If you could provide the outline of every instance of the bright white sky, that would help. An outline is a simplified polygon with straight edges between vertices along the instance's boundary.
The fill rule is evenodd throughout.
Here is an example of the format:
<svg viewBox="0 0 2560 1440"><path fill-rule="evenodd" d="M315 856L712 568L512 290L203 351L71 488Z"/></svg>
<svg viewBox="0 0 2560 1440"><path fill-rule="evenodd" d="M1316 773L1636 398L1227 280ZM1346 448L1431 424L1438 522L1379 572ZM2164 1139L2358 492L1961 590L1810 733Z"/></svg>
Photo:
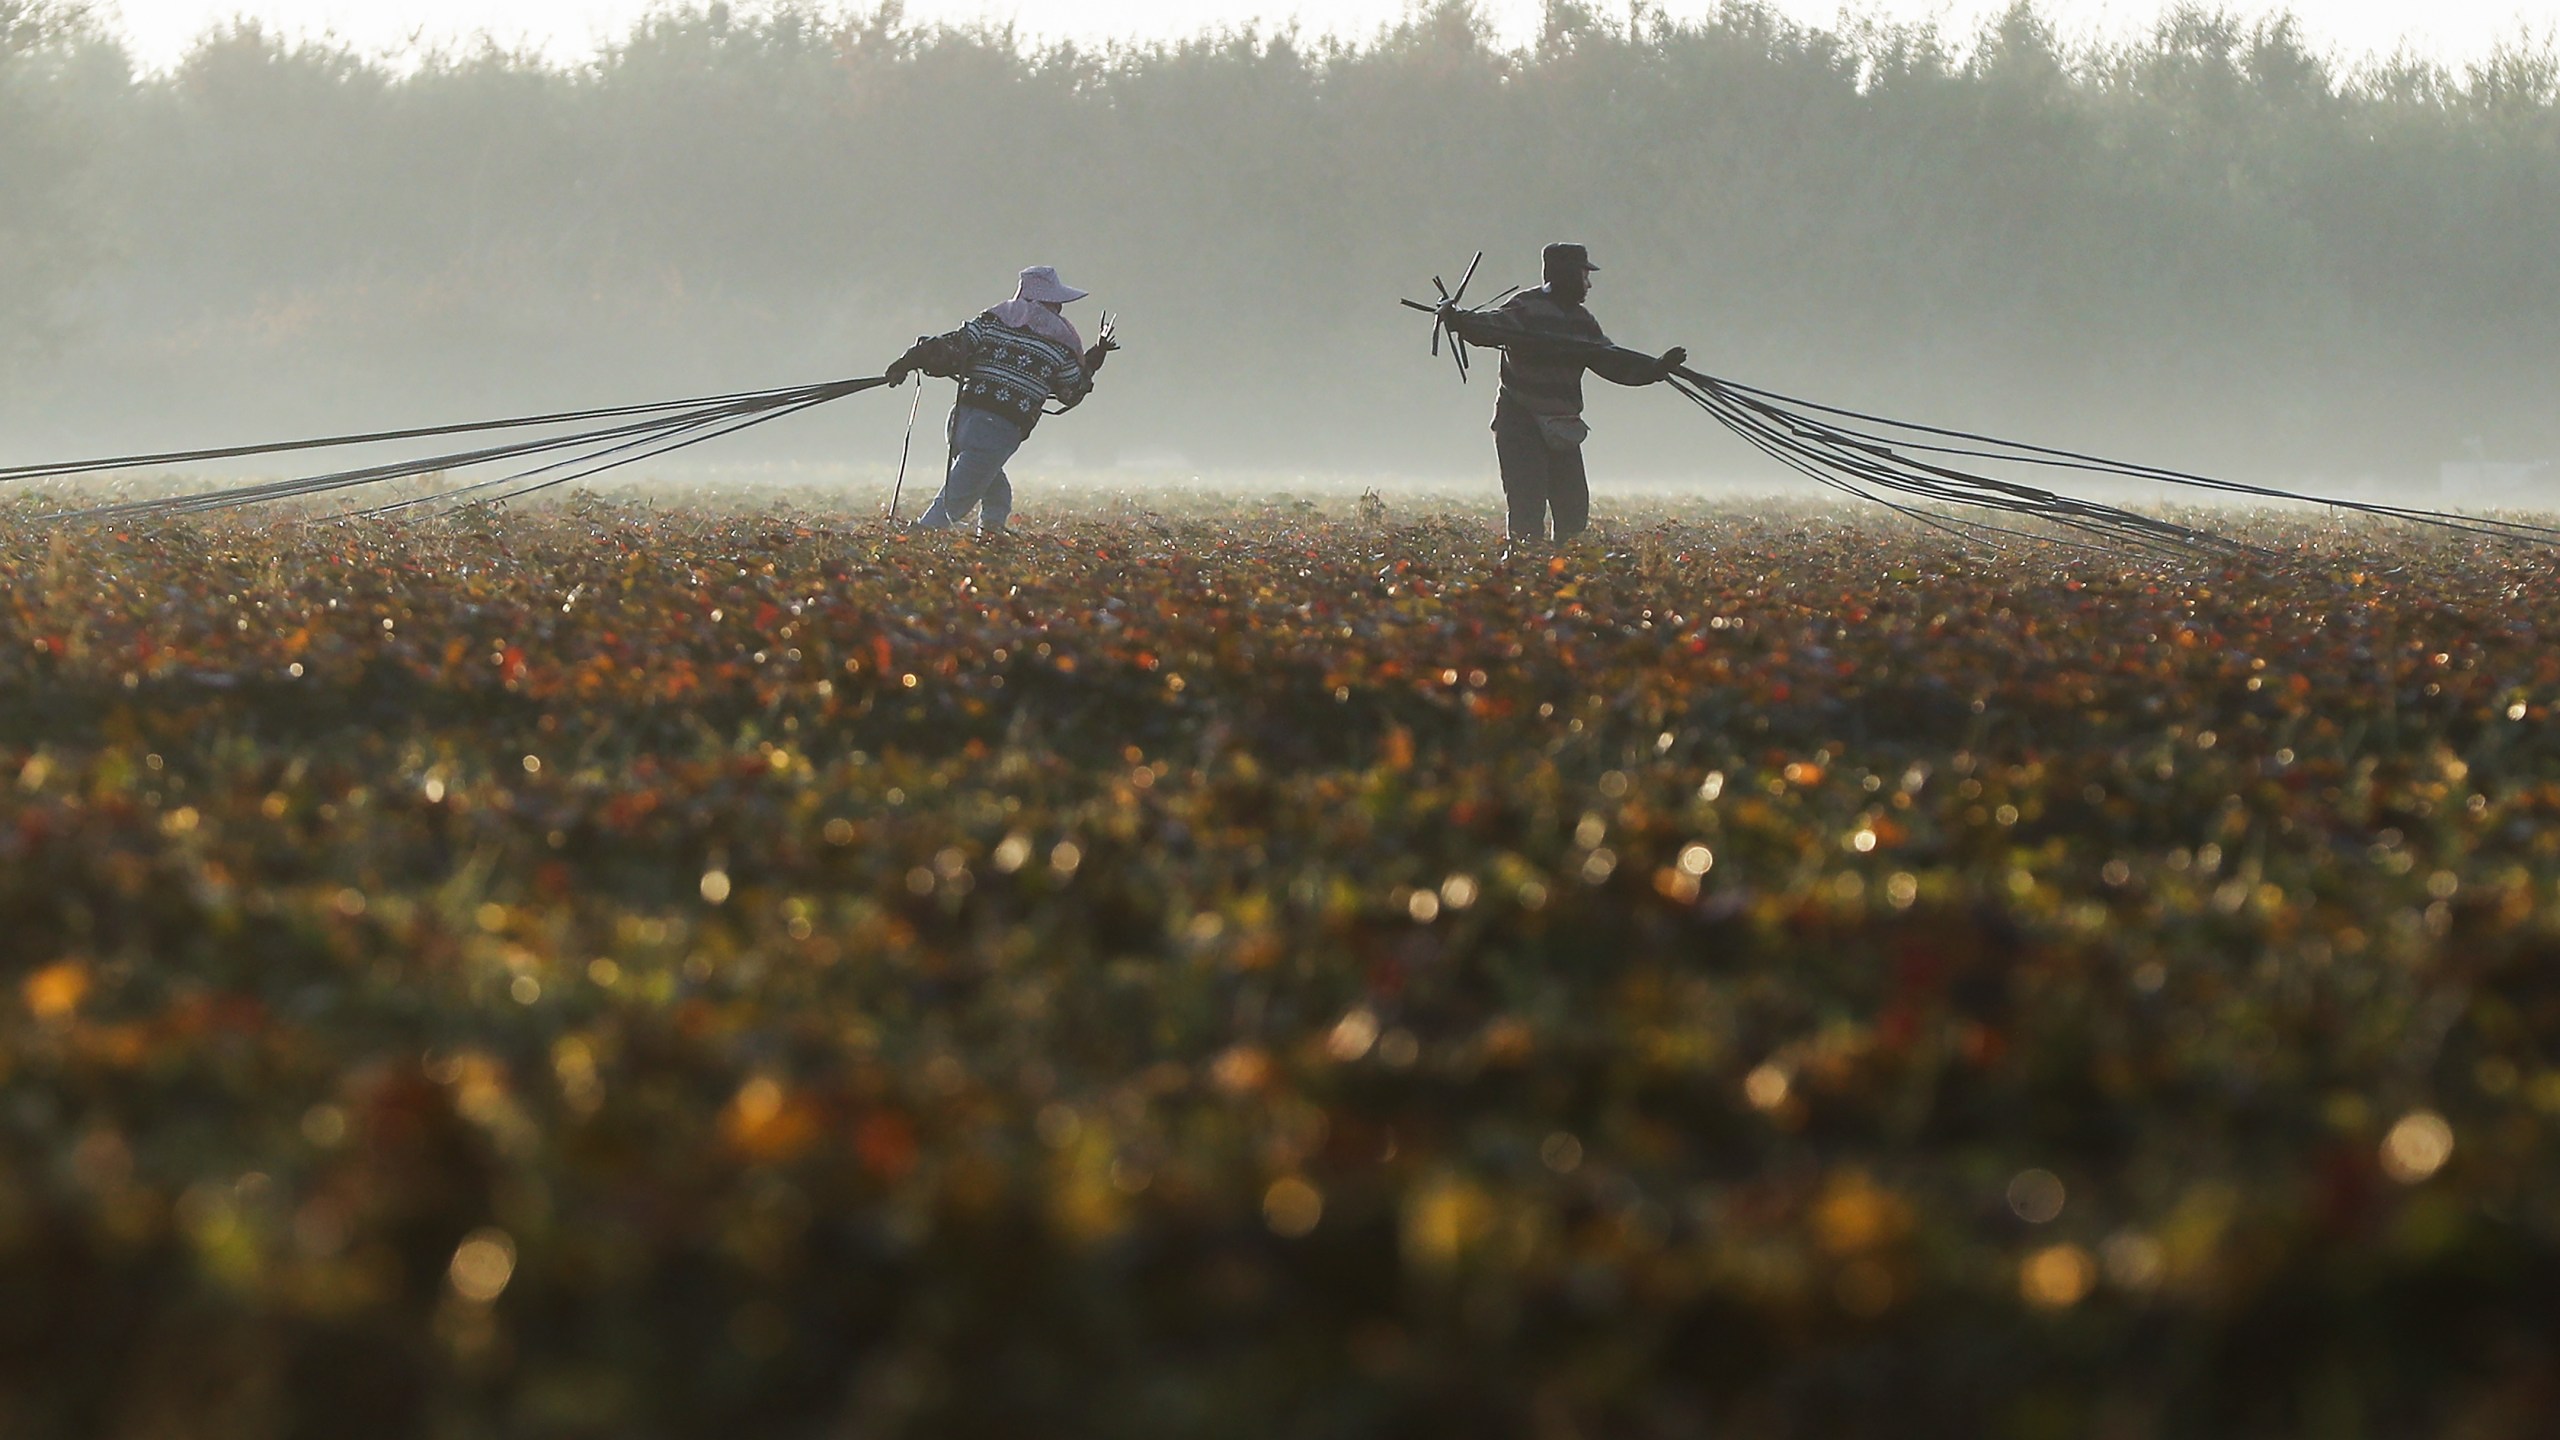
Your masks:
<svg viewBox="0 0 2560 1440"><path fill-rule="evenodd" d="M447 42L485 31L510 44L531 44L559 58L582 58L656 4L651 0L98 0L97 8L119 23L147 67L166 65L209 25L234 16L256 17L293 35L329 33L365 52L398 53L416 41ZM1093 40L1138 35L1186 34L1221 25L1297 18L1306 29L1365 37L1405 13L1401 0L1051 0L908 0L908 14L918 20L994 18L1013 21L1029 35ZM2321 45L2350 57L2393 50L2404 42L2417 51L2455 63L2476 58L2502 38L2560 28L2560 0L2293 0L2224 0L2228 9L2249 16L2291 8ZM2172 0L2046 0L2045 8L2070 33L2116 36L2144 30ZM1982 18L2006 8L2007 0L1853 0L1850 9L1902 19L1935 18L1956 34L1969 35ZM1539 0L1486 0L1484 7L1514 39L1529 31L1541 9ZM1841 13L1841 0L1778 0L1778 8L1805 20L1828 21ZM1667 0L1671 14L1693 14L1707 8L1708 0Z"/></svg>

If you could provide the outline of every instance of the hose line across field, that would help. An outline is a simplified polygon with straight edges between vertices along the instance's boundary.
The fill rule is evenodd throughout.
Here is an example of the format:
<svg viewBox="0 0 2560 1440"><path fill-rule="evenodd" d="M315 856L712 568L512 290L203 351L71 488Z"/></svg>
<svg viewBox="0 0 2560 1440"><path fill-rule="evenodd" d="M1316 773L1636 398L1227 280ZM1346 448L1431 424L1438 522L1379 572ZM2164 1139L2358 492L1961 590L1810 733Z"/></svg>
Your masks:
<svg viewBox="0 0 2560 1440"><path fill-rule="evenodd" d="M2264 500L2303 503L2468 533L2484 538L2545 544L2560 540L2560 529L2526 521L2319 495L2123 461L1847 410L1712 377L1685 367L1674 367L1666 378L1673 387L1767 454L1853 490L1862 482L1922 498L2039 517L2073 530L2137 544L2164 544L2176 549L2235 550L2237 543L2150 517L1942 463L1936 457L2113 477Z"/></svg>
<svg viewBox="0 0 2560 1440"><path fill-rule="evenodd" d="M888 384L886 377L876 376L714 396L330 437L1 468L0 482L72 478L227 460L453 436L488 435L519 430L578 428L455 451L198 492L122 501L58 512L55 521L106 521L203 513L319 495L538 457L555 457L540 465L474 481L458 488L351 511L357 517L378 517L422 506L511 500L723 437Z"/></svg>

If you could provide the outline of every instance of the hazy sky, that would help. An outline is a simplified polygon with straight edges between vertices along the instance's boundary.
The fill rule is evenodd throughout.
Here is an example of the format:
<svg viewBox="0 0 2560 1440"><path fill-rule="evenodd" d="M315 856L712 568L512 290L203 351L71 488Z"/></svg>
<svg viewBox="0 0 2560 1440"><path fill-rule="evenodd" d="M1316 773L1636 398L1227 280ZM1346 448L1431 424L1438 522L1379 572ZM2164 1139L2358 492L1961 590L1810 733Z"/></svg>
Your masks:
<svg viewBox="0 0 2560 1440"><path fill-rule="evenodd" d="M296 34L329 32L365 51L400 50L416 37L435 43L486 31L509 43L531 43L559 57L580 57L653 6L653 0L104 0L98 7L120 21L146 65L165 65L210 24L234 16L254 16ZM1308 28L1365 36L1404 12L1398 0L1051 0L909 0L908 13L917 19L995 18L1014 21L1030 34L1095 39L1138 34L1184 33L1248 20L1298 18ZM2387 51L2406 41L2422 51L2456 62L2478 56L2500 37L2560 26L2560 0L2298 0L2290 6L2322 44L2353 53ZM2146 26L2170 0L2046 0L2047 12L2080 33L2119 34ZM1956 31L1968 33L1983 16L2005 8L2006 0L1859 0L1850 8L1907 19L1937 18ZM1526 30L1540 11L1538 0L1487 0L1486 7L1514 37ZM1779 8L1809 20L1830 20L1843 9L1838 0L1778 0ZM2225 0L2228 9L2255 16L2286 7L2276 0ZM1705 0L1668 0L1671 13L1688 14L1706 8Z"/></svg>

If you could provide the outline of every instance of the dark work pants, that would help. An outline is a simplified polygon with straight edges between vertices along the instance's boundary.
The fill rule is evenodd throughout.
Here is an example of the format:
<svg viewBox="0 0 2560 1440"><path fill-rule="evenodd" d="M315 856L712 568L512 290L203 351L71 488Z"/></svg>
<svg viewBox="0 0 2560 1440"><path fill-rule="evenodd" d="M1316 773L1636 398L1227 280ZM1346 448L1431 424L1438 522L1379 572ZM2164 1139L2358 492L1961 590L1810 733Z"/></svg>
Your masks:
<svg viewBox="0 0 2560 1440"><path fill-rule="evenodd" d="M1535 417L1517 406L1497 404L1493 429L1508 512L1508 533L1512 538L1535 539L1546 537L1548 513L1552 509L1555 540L1570 540L1587 528L1590 504L1587 476L1580 446L1550 447Z"/></svg>

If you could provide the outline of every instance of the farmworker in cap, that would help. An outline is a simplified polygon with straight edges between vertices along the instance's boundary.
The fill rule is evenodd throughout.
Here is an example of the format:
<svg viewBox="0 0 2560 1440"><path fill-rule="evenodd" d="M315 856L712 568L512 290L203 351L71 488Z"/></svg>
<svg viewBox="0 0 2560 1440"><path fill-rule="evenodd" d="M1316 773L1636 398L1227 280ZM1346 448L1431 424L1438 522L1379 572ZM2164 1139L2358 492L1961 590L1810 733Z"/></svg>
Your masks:
<svg viewBox="0 0 2560 1440"><path fill-rule="evenodd" d="M1061 310L1089 293L1064 284L1051 266L1022 269L1017 295L948 334L922 338L885 373L894 385L915 371L958 380L960 390L948 424L949 456L945 486L914 528L937 531L961 523L977 508L981 534L1002 534L1012 509L1012 490L1004 468L1044 413L1063 413L1086 398L1107 355L1117 348L1107 315L1100 338L1088 348Z"/></svg>
<svg viewBox="0 0 2560 1440"><path fill-rule="evenodd" d="M1582 244L1554 243L1543 249L1544 284L1487 311L1463 311L1445 304L1439 314L1452 332L1470 344L1501 348L1500 387L1492 425L1508 512L1508 535L1515 541L1544 539L1551 510L1555 540L1566 541L1583 533L1589 518L1589 488L1581 447L1590 430L1583 420L1582 374L1587 369L1614 383L1633 387L1658 382L1687 358L1677 346L1658 357L1614 346L1584 303L1596 270Z"/></svg>

